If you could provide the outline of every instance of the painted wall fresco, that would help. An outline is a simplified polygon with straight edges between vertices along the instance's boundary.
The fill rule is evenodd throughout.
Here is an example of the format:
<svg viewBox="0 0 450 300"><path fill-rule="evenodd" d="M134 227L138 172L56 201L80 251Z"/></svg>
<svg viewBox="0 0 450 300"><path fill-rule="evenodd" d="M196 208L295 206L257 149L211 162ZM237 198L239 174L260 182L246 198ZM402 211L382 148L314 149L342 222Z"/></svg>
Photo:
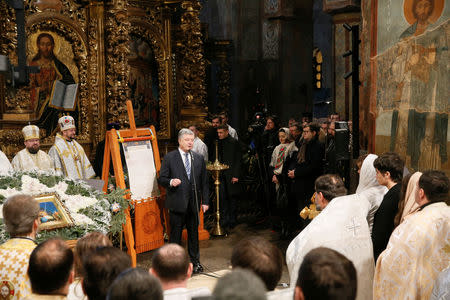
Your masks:
<svg viewBox="0 0 450 300"><path fill-rule="evenodd" d="M417 35L423 29L419 29L416 33L417 23L423 23L425 28L429 30L437 27L447 20L450 13L450 4L443 0L424 0L420 1L414 0L378 0L377 41L377 53L380 54L396 44L403 38L410 36L412 33Z"/></svg>
<svg viewBox="0 0 450 300"><path fill-rule="evenodd" d="M384 9L378 10L378 50L386 48L373 58L377 72L375 96L377 112L376 127L376 152L391 151L396 151L404 157L408 166L414 170L437 169L450 169L448 163L450 135L448 117L450 109L449 92L449 40L450 32L449 9L442 0L417 0L413 1L405 0L402 7L391 8L391 15L383 15ZM385 2L398 2L394 1L378 0L378 9ZM384 31L390 31L390 36L384 35Z"/></svg>

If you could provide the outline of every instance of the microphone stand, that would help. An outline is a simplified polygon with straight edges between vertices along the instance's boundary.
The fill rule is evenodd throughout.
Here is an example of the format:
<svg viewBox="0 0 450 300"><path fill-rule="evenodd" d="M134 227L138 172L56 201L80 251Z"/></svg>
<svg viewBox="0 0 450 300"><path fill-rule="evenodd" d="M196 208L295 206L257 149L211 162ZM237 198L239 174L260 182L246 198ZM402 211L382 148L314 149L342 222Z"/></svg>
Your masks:
<svg viewBox="0 0 450 300"><path fill-rule="evenodd" d="M198 207L199 209L198 200L198 195L196 186L196 182L194 169L194 158L192 153L189 149L189 155L190 153L192 163L190 164L192 165L191 170L191 175L193 179L193 185L195 202L195 206L197 223L200 224ZM201 210L201 207L200 208Z"/></svg>

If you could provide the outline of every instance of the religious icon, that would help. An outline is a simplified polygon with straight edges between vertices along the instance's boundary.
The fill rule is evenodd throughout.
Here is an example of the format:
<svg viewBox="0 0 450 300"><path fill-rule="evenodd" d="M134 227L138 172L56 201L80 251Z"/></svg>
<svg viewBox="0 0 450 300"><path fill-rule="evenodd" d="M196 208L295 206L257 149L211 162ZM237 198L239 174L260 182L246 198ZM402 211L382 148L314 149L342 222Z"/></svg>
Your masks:
<svg viewBox="0 0 450 300"><path fill-rule="evenodd" d="M411 25L401 34L400 39L407 38L411 36L416 36L421 34L425 32L429 26L438 20L441 15L443 11L444 5L444 0L404 0L404 14L407 21Z"/></svg>
<svg viewBox="0 0 450 300"><path fill-rule="evenodd" d="M14 287L12 283L8 281L1 281L0 284L0 300L7 300L12 299L15 293Z"/></svg>
<svg viewBox="0 0 450 300"><path fill-rule="evenodd" d="M38 120L37 125L41 128L46 129L48 135L52 134L56 128L59 115L63 112L55 108L49 107L53 88L56 81L59 81L66 85L74 84L75 80L72 74L74 70L74 65L69 67L58 58L55 53L57 49L60 54L67 60L68 55L71 51L69 43L62 38L51 32L40 32L31 36L29 43L30 48L34 49L34 53L28 53L31 58L30 65L40 67L39 73L34 74L30 74L30 92L31 108L35 113L36 119Z"/></svg>
<svg viewBox="0 0 450 300"><path fill-rule="evenodd" d="M35 198L39 203L40 207L39 218L41 223L38 230L47 230L65 227L73 225L73 221L57 194L45 194L40 196L36 196Z"/></svg>
<svg viewBox="0 0 450 300"><path fill-rule="evenodd" d="M129 84L133 106L136 124L137 126L154 125L157 130L159 129L159 91L158 68L157 62L155 58L153 50L147 41L136 35L131 35L130 44L130 52L128 60L130 67L130 71Z"/></svg>

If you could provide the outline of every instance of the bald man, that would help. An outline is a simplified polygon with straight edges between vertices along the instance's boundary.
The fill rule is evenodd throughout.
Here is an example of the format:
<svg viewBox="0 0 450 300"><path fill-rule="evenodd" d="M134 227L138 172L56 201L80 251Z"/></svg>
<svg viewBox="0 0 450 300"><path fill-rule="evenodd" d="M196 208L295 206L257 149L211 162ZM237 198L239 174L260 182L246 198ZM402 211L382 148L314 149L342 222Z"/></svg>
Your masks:
<svg viewBox="0 0 450 300"><path fill-rule="evenodd" d="M187 287L187 280L191 277L193 270L193 265L190 261L188 256L184 248L177 244L171 243L173 244L168 244L158 249L152 258L152 266L149 271L160 280L164 293L164 300L187 299L194 297L208 296L212 294L209 289L205 287L188 290Z"/></svg>

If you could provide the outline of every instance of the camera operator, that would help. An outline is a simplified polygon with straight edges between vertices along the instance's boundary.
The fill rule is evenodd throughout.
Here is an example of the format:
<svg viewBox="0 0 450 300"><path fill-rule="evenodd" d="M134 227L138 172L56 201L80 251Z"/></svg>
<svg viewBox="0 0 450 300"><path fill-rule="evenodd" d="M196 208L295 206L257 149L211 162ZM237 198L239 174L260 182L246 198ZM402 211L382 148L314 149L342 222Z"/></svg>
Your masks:
<svg viewBox="0 0 450 300"><path fill-rule="evenodd" d="M264 131L265 124L263 122L264 118L264 114L261 112L256 112L253 118L253 122L249 125L247 133L248 134L249 146L252 152L252 154L258 153L261 149L261 136Z"/></svg>

